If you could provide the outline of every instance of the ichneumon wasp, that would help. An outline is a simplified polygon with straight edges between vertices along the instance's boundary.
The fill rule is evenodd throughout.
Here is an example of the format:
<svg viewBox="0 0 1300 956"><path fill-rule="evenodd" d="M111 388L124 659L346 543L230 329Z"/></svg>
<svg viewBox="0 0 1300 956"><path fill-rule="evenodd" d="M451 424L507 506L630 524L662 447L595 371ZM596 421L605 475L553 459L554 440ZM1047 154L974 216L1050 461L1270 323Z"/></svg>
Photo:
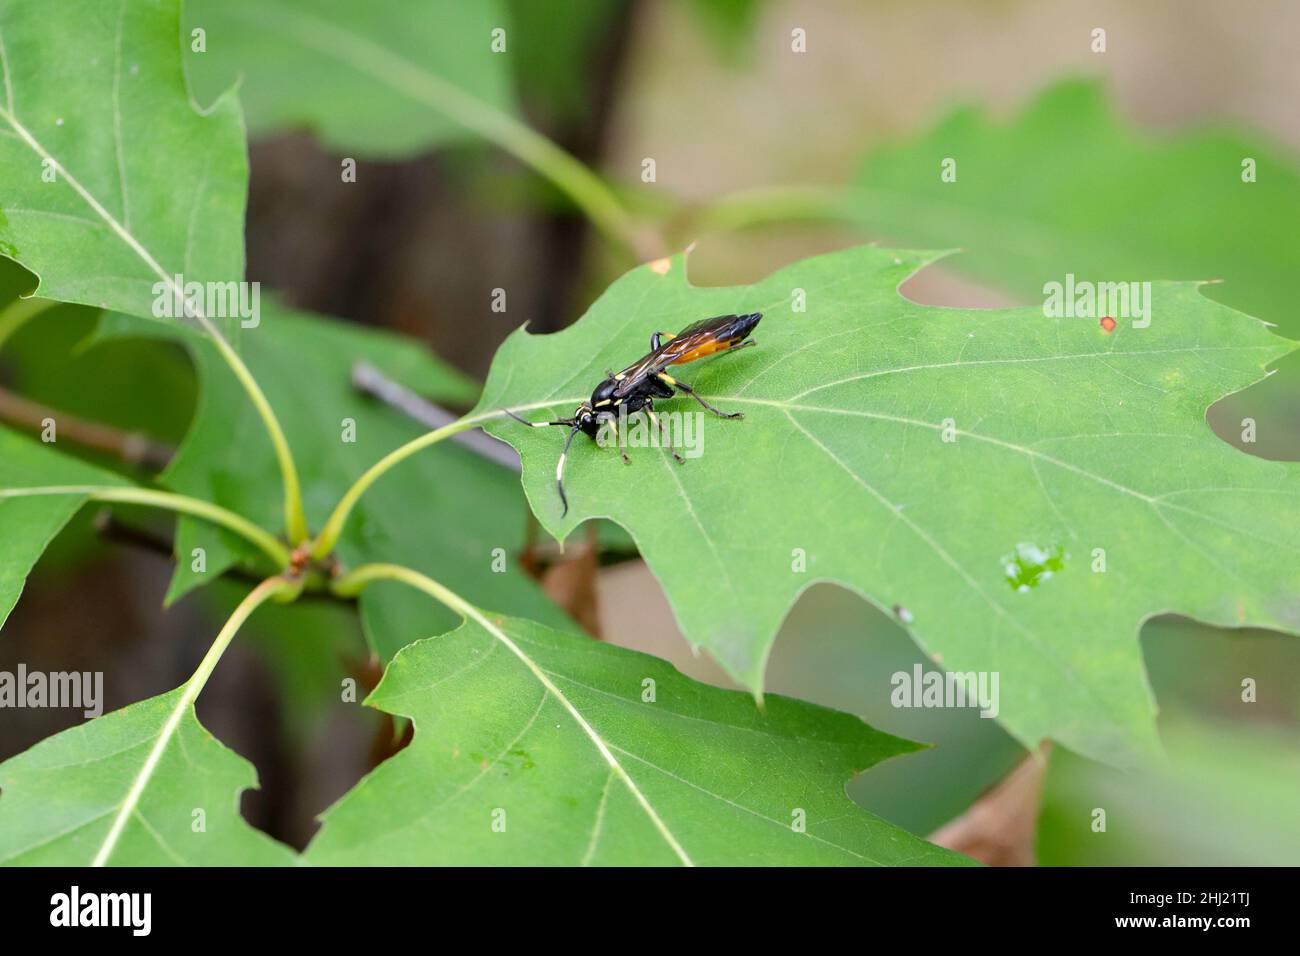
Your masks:
<svg viewBox="0 0 1300 956"><path fill-rule="evenodd" d="M716 353L736 350L756 344L749 336L762 317L762 312L726 315L697 321L675 335L658 331L650 337L651 352L618 373L606 372L607 377L594 390L590 400L579 405L572 418L553 421L531 422L507 410L506 414L531 427L563 426L571 428L555 470L557 487L563 507L563 515L567 515L568 503L563 484L564 466L573 438L581 431L594 440L602 424L607 422L617 435L617 423L620 412L630 415L641 412L647 415L655 429L661 428L654 411L654 400L671 398L678 391L688 394L713 414L726 419L742 419L743 413L726 413L712 405L686 384L667 374L668 365L685 364ZM685 461L674 450L673 455L679 463ZM630 460L622 453L625 462Z"/></svg>

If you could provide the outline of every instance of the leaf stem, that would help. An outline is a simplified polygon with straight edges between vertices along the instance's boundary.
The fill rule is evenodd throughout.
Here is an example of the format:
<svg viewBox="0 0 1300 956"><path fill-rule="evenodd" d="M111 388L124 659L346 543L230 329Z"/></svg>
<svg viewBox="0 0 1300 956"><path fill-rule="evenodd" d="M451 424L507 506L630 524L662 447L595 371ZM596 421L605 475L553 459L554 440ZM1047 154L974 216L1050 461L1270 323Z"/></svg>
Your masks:
<svg viewBox="0 0 1300 956"><path fill-rule="evenodd" d="M309 537L302 501L300 480L285 435L265 395L245 364L218 328L195 301L186 296L174 277L124 224L118 221L72 172L60 163L10 111L0 108L0 117L7 121L20 140L59 173L59 180L70 187L147 266L162 282L170 295L183 304L183 315L197 321L210 338L249 396L263 421L273 445L282 476L286 529L291 542L301 543Z"/></svg>
<svg viewBox="0 0 1300 956"><path fill-rule="evenodd" d="M431 578L405 566L388 563L369 563L360 566L334 581L330 590L339 597L351 599L356 597L371 583L381 580L393 580L405 583L432 596L441 603L463 615L469 615L471 610L481 613L458 595Z"/></svg>
<svg viewBox="0 0 1300 956"><path fill-rule="evenodd" d="M553 183L611 240L639 254L642 243L632 219L612 189L590 168L545 137L502 110L377 43L343 29L323 18L300 12L294 21L293 39L372 76L398 92L430 108L503 149ZM260 13L252 17L275 30L283 25Z"/></svg>
<svg viewBox="0 0 1300 956"><path fill-rule="evenodd" d="M338 502L312 546L311 554L313 558L322 559L332 551L342 533L349 515L364 492L387 471L415 453L459 432L469 429L488 416L477 416L459 419L447 425L424 434L390 452L374 464L354 482Z"/></svg>
<svg viewBox="0 0 1300 956"><path fill-rule="evenodd" d="M397 382L366 362L362 361L354 364L352 382L357 390L395 409L428 431L436 429L457 420L456 414L428 400ZM459 443L487 459L518 472L519 460L512 450L485 434L466 431L453 436Z"/></svg>
<svg viewBox="0 0 1300 956"><path fill-rule="evenodd" d="M112 824L90 865L97 867L104 866L117 844L128 820L134 815L145 789L157 768L163 754L175 735L181 721L205 685L216 665L242 625L258 607L270 599L292 600L301 588L301 582L277 576L263 581L242 600L221 629L193 675L186 681L159 734L116 813Z"/></svg>
<svg viewBox="0 0 1300 956"><path fill-rule="evenodd" d="M303 505L300 478L284 432L264 393L246 365L226 339L215 326L208 323L210 335L227 364L243 386L264 424L273 446L282 477L286 531L291 542L298 543L306 541L310 535Z"/></svg>
<svg viewBox="0 0 1300 956"><path fill-rule="evenodd" d="M19 297L0 311L0 348L25 323L42 312L60 303L53 300L35 297L25 298Z"/></svg>
<svg viewBox="0 0 1300 956"><path fill-rule="evenodd" d="M588 167L547 138L529 127L473 98L452 89L455 95L444 98L443 110L447 115L481 135L542 175L566 195L609 240L640 257L652 252L614 192Z"/></svg>
<svg viewBox="0 0 1300 956"><path fill-rule="evenodd" d="M312 546L311 556L319 560L327 556L337 544L350 513L366 490L385 473L404 460L419 451L488 420L504 414L505 409L495 409L488 412L467 416L415 438L384 456L359 477L338 502ZM565 398L515 407L512 411L519 412L555 406L565 403Z"/></svg>
<svg viewBox="0 0 1300 956"><path fill-rule="evenodd" d="M0 489L0 499L53 495L84 495L90 500L106 502L143 505L195 516L231 530L259 548L281 569L290 564L290 552L279 540L249 520L221 506L189 496L143 488L88 485L65 485Z"/></svg>

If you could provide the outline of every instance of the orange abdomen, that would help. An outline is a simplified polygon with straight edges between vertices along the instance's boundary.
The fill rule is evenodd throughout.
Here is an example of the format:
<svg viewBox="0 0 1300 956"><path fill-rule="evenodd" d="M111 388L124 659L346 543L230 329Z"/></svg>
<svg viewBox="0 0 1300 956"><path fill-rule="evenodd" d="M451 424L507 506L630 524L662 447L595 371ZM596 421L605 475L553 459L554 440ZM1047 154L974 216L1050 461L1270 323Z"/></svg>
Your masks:
<svg viewBox="0 0 1300 956"><path fill-rule="evenodd" d="M685 353L671 362L670 364L685 364L715 353L728 349L741 340L735 338L727 340L714 340L703 344Z"/></svg>

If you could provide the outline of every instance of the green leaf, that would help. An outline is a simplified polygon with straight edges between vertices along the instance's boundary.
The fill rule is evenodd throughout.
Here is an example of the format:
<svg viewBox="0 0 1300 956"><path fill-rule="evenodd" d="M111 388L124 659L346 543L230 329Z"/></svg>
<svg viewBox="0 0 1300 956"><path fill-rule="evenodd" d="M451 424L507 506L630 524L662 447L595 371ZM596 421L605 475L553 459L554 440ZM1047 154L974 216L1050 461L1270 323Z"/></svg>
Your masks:
<svg viewBox="0 0 1300 956"><path fill-rule="evenodd" d="M339 724L360 725L364 732L376 733L384 717L373 711L358 711L353 700L344 700L340 693L341 681L355 676L368 651L356 607L338 601L300 600L290 604L270 603L262 607L239 632L238 642L264 660L280 701L277 731L291 753L308 755L297 765L300 773L311 774L310 765L322 751L337 751ZM199 593L198 607L206 620L224 620L247 592L247 583L225 578Z"/></svg>
<svg viewBox="0 0 1300 956"><path fill-rule="evenodd" d="M474 137L463 126L445 116L445 101L470 99L485 108L513 113L507 55L491 52L492 30L509 27L503 10L495 0L426 0L417 4L394 0L197 0L187 5L187 35L197 27L206 30L206 52L189 54L187 64L200 100L226 89L236 77L243 77L240 93L253 134L265 134L306 126L329 147L354 156L397 158Z"/></svg>
<svg viewBox="0 0 1300 956"><path fill-rule="evenodd" d="M88 493L8 497L5 492L44 486L121 486L127 483L120 477L62 454L47 445L22 436L0 426L0 530L0 621L1 627L20 596L26 578L37 560L58 532L87 500Z"/></svg>
<svg viewBox="0 0 1300 956"><path fill-rule="evenodd" d="M1202 712L1194 720L1184 713L1164 733L1170 757L1136 773L1122 773L1058 749L1052 753L1037 836L1038 862L1051 866L1293 866L1300 855L1300 816L1296 812L1296 794L1300 786L1300 750L1293 724L1285 728L1207 723ZM1105 831L1095 830L1098 809L1105 810Z"/></svg>
<svg viewBox="0 0 1300 956"><path fill-rule="evenodd" d="M375 460L419 434L420 429L398 413L357 392L351 383L353 363L364 360L395 380L437 401L468 404L476 393L473 384L416 343L399 336L291 311L263 300L259 327L243 330L243 357L279 415L300 468L310 526L318 530L344 491ZM513 560L504 573L491 573L493 548L517 549L527 516L512 473L450 442L423 452L388 475L359 503L338 550L348 565L371 560L399 561L433 576L478 602L492 601L512 612L560 623L566 619ZM238 382L206 339L187 329L117 314L104 317L101 336L164 336L182 340L196 360L201 392L192 427L162 481L169 488L225 506L268 528L278 526L277 463L254 410L243 400ZM361 601L367 632L377 653L386 659L404 645L456 620L417 594L393 590L381 598L364 593ZM256 560L259 553L233 534L182 517L176 543L179 560L169 595L171 601L241 560ZM191 560L195 547L205 550L206 571L194 573ZM344 440L348 420L355 422L355 441Z"/></svg>
<svg viewBox="0 0 1300 956"><path fill-rule="evenodd" d="M103 0L69 0L54 6L37 0L11 0L0 7L0 64L4 79L0 101L0 253L18 261L40 276L39 295L150 316L156 297L154 285L182 274L186 281L231 281L243 278L243 218L247 176L242 119L234 96L220 97L205 114L195 110L188 96L177 49L179 3L172 0L150 3Z"/></svg>
<svg viewBox="0 0 1300 956"><path fill-rule="evenodd" d="M1146 616L1170 609L1222 625L1300 629L1296 603L1297 547L1282 530L1300 522L1300 473L1295 465L1251 459L1219 441L1204 423L1206 406L1256 380L1288 347L1260 322L1206 299L1194 284L1155 283L1148 329L1122 324L1109 335L1093 319L1045 318L1042 309L976 311L920 307L895 292L932 255L864 247L806 260L745 288L696 288L687 283L684 260L635 270L614 284L579 323L553 336L511 335L496 357L479 409L531 406L537 419L568 415L610 368L622 368L646 350L650 334L721 313L763 311L756 348L683 368L680 377L724 409L745 412L744 422L703 418L703 455L678 467L662 448L630 448L631 466L580 436L569 459L570 515L562 519L553 475L564 433L495 419L489 429L521 450L525 491L544 526L560 537L586 518L604 515L627 527L664 587L686 637L711 651L735 678L757 691L774 634L795 598L815 580L836 581L899 613L916 640L949 670L999 672L1001 720L1029 747L1048 736L1098 758L1130 763L1154 747L1153 708L1135 632ZM1021 577L1037 549L1062 567L1018 591ZM688 397L679 395L658 410L699 412ZM1098 549L1105 549L1106 572L1094 572Z"/></svg>
<svg viewBox="0 0 1300 956"><path fill-rule="evenodd" d="M620 19L629 14L629 5L622 0L556 0L544 5L524 0L508 0L511 44L509 58L520 97L528 106L530 114L544 116L549 122L543 124L553 129L559 122L581 124L585 117L589 120L600 92L591 75L599 63L601 48L621 26Z"/></svg>
<svg viewBox="0 0 1300 956"><path fill-rule="evenodd" d="M0 765L0 865L83 866L97 859L137 781L144 779L144 787L103 862L119 865L152 866L189 865L286 865L295 862L294 853L248 825L238 813L239 793L257 783L252 766L220 743L199 724L191 704L182 709L172 737L157 757L156 765L145 772L155 744L176 712L183 688L129 706L53 736Z"/></svg>
<svg viewBox="0 0 1300 956"><path fill-rule="evenodd" d="M392 0L359 4L338 0L215 0L203 6L192 23L213 24L217 33L195 67L200 87L238 74L250 76L246 98L256 126L266 132L306 123L331 147L349 157L400 158L454 141L485 141L503 149L548 179L616 243L627 247L637 242L636 230L620 200L592 170L517 119L507 73L511 36L503 8L497 2L459 3L454 0L429 0L416 6ZM206 66L207 59L220 51L229 59Z"/></svg>
<svg viewBox="0 0 1300 956"><path fill-rule="evenodd" d="M974 108L961 109L915 139L880 147L867 158L857 183L855 218L877 233L922 246L970 250L950 263L954 269L1039 300L1046 281L1062 281L1068 271L1081 280L1223 279L1206 293L1216 300L1279 325L1288 335L1300 335L1294 304L1294 276L1300 272L1300 245L1294 241L1294 224L1300 220L1300 168L1295 157L1262 140L1219 128L1159 136L1138 133L1117 117L1098 82L1074 80L1049 87L1012 122L1001 122ZM956 181L941 181L940 164L946 157L956 160ZM1256 161L1256 182L1242 182L1243 159Z"/></svg>
<svg viewBox="0 0 1300 956"><path fill-rule="evenodd" d="M323 828L304 855L307 862L351 865L508 864L515 865L782 864L944 864L962 860L854 807L843 788L851 774L918 746L874 730L855 717L775 696L761 713L747 695L694 683L658 659L518 619L497 618L411 645L396 657L367 703L415 721L414 742L371 774L323 816Z"/></svg>
<svg viewBox="0 0 1300 956"><path fill-rule="evenodd" d="M103 313L93 308L71 305L54 307L28 322L0 347L0 357L6 369L6 386L25 397L56 410L60 419L65 414L111 426L162 444L173 444L182 437L192 417L195 401L195 387L191 365L181 351L170 343L149 341L103 343L91 349L93 333ZM149 387L123 387L123 382L147 382Z"/></svg>
<svg viewBox="0 0 1300 956"><path fill-rule="evenodd" d="M686 5L699 20L704 31L723 53L735 59L743 47L752 41L762 10L763 0L687 0Z"/></svg>

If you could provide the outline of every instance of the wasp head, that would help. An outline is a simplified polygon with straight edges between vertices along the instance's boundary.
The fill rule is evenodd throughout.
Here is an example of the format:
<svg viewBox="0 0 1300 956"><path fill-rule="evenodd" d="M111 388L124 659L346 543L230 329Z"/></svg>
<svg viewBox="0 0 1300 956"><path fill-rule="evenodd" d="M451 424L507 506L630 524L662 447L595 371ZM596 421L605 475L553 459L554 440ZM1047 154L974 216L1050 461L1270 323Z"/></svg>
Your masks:
<svg viewBox="0 0 1300 956"><path fill-rule="evenodd" d="M590 437L595 438L599 430L599 417L593 410L590 404L584 403L575 410L572 421L575 428L585 433Z"/></svg>

